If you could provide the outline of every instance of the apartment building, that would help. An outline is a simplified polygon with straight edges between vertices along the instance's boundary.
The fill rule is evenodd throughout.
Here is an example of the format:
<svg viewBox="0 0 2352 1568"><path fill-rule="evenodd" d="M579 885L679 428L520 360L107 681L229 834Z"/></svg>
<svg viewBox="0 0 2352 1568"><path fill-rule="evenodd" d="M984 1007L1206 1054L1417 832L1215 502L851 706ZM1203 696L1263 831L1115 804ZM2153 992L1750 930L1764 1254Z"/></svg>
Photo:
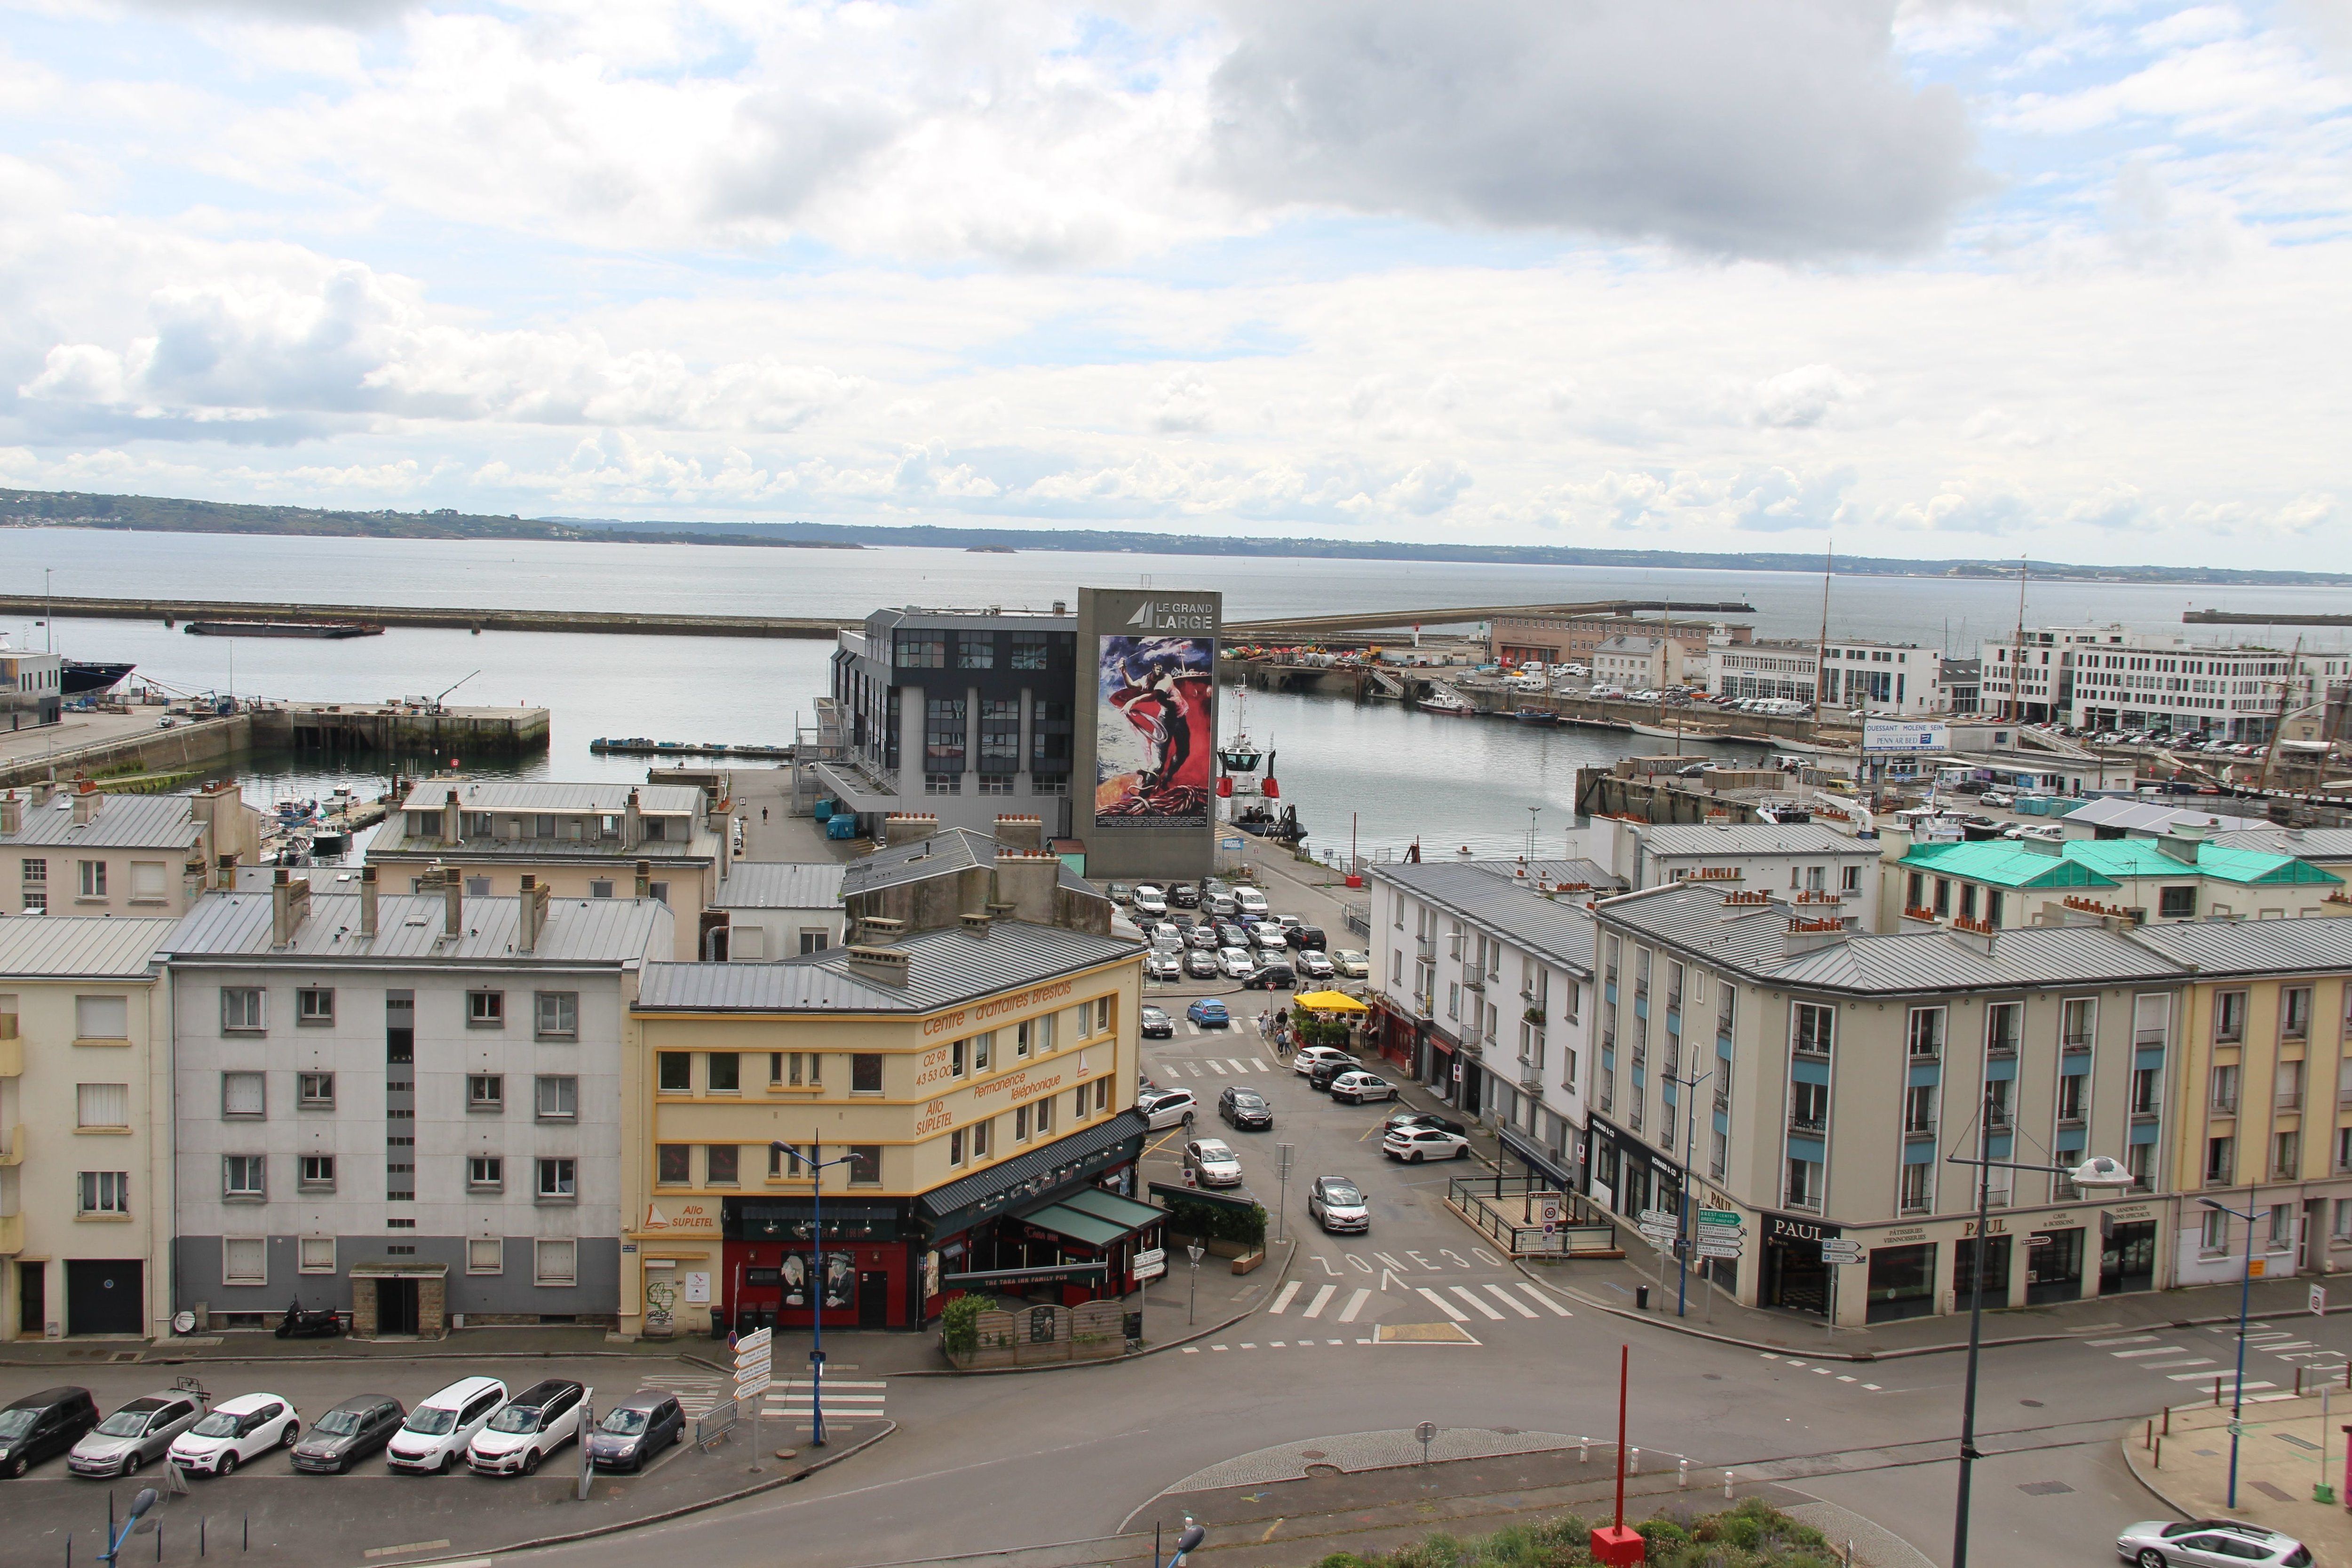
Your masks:
<svg viewBox="0 0 2352 1568"><path fill-rule="evenodd" d="M172 1226L169 1025L157 955L175 927L171 920L56 916L0 921L0 1340L93 1335L161 1336L171 1315L167 1246Z"/></svg>
<svg viewBox="0 0 2352 1568"><path fill-rule="evenodd" d="M1400 1069L1429 1085L1441 1098L1493 1125L1513 1155L1564 1190L1580 1191L1593 963L1593 925L1582 887L1565 891L1536 877L1523 882L1505 862L1381 862L1370 865L1373 1014L1366 1039Z"/></svg>
<svg viewBox="0 0 2352 1568"><path fill-rule="evenodd" d="M1982 644L1981 706L1984 711L2028 722L2061 722L2099 729L2161 729L2179 734L2216 731L2232 742L2263 742L2274 727L2284 688L2323 694L2347 660L2323 655L2301 658L2275 648L2198 647L2184 638L2151 637L2112 625L2033 628L2019 637Z"/></svg>
<svg viewBox="0 0 2352 1568"><path fill-rule="evenodd" d="M1824 707L1865 710L1869 714L1898 718L1923 718L1948 712L1950 693L1942 678L1943 649L1916 645L1841 639L1824 648L1821 666L1821 701Z"/></svg>
<svg viewBox="0 0 2352 1568"><path fill-rule="evenodd" d="M653 964L634 1008L639 1032L623 1087L626 1138L622 1330L656 1334L808 1325L820 1307L835 1326L919 1329L966 1289L1053 1295L1067 1303L1131 1293L1138 1255L1160 1245L1160 1210L1141 1202L1135 1170L1147 1130L1131 1108L1139 1063L1140 949L1135 942L1052 923L1056 857L999 855L992 882L999 897L921 930L879 916L860 919L853 942L767 963Z"/></svg>
<svg viewBox="0 0 2352 1568"><path fill-rule="evenodd" d="M1801 901L1833 907L1857 918L1864 930L1879 929L1881 845L1816 824L1757 824L1656 825L1622 818L1596 818L1588 837L1595 861L1635 889L1679 880L1700 881L1719 889L1785 892Z"/></svg>
<svg viewBox="0 0 2352 1568"><path fill-rule="evenodd" d="M772 863L737 861L712 903L712 912L726 918L705 942L709 957L714 961L761 962L803 954L842 944L844 929L841 890L845 868L840 862Z"/></svg>
<svg viewBox="0 0 2352 1568"><path fill-rule="evenodd" d="M1651 689L1684 682L1686 653L1679 641L1660 637L1618 635L1601 641L1589 655L1593 682L1635 690Z"/></svg>
<svg viewBox="0 0 2352 1568"><path fill-rule="evenodd" d="M108 795L86 780L63 790L45 784L0 793L0 914L110 915L157 918L178 917L220 876L223 861L250 865L258 858L260 815L244 804L233 783L213 784L187 795Z"/></svg>
<svg viewBox="0 0 2352 1568"><path fill-rule="evenodd" d="M386 891L420 893L426 874L443 867L461 869L463 894L470 899L516 896L526 875L558 900L650 899L672 909L674 957L690 961L707 952L710 933L729 923L712 906L730 873L726 819L710 814L702 790L693 786L442 778L415 785L371 843L365 858L381 868Z"/></svg>
<svg viewBox="0 0 2352 1568"><path fill-rule="evenodd" d="M2032 1305L2170 1284L2176 1100L2187 970L2149 942L2183 928L2126 935L2105 925L1874 936L1775 895L1710 888L1686 880L1604 901L1597 907L1602 967L1590 1169L1591 1195L1626 1215L1692 1198L1741 1214L1749 1234L1745 1256L1708 1268L1742 1302L1856 1323L1965 1310L1979 1268L1990 1305ZM1976 1236L1974 1175L1944 1159L1981 1150L1993 1160L2071 1166L2097 1152L2122 1159L2140 1184L2135 1191L2087 1198L2057 1173L1991 1172L1994 1220ZM1839 1237L1861 1242L1865 1260L1836 1279L1822 1261L1820 1242Z"/></svg>
<svg viewBox="0 0 2352 1568"><path fill-rule="evenodd" d="M0 639L0 726L11 731L54 724L61 720L63 658L61 655L13 649Z"/></svg>
<svg viewBox="0 0 2352 1568"><path fill-rule="evenodd" d="M1757 639L1749 643L1710 646L1707 651L1706 688L1711 693L1739 699L1769 699L1815 703L1820 690L1821 647L1817 643L1776 639Z"/></svg>
<svg viewBox="0 0 2352 1568"><path fill-rule="evenodd" d="M323 894L289 877L262 893L215 892L186 917L166 944L173 1037L175 1302L215 1326L259 1326L292 1300L350 1310L358 1334L437 1334L446 1323L612 1321L616 1310L621 1213L623 1042L644 966L674 952L671 910L655 899L558 897L526 871L518 896L469 894L464 872L426 870L419 892L377 893L378 866L366 866L352 894Z"/></svg>
<svg viewBox="0 0 2352 1568"><path fill-rule="evenodd" d="M2258 1216L2250 1238L2245 1223L2183 1197L2177 1211L2174 1284L2235 1281L2251 1256L2268 1273L2326 1273L2352 1266L2352 921L2305 921L2277 923L2216 921L2151 927L2136 934L2140 942L2176 960L2187 972L2176 1083L2179 1111L2170 1128L2173 1164L2183 1194L2201 1194Z"/></svg>
<svg viewBox="0 0 2352 1568"><path fill-rule="evenodd" d="M1489 658L1502 663L1590 663L1602 644L1618 637L1671 638L1680 647L1680 659L1694 662L1705 659L1711 637L1743 644L1753 637L1751 626L1696 620L1669 624L1664 619L1608 613L1559 615L1515 614L1496 616L1488 623Z"/></svg>
<svg viewBox="0 0 2352 1568"><path fill-rule="evenodd" d="M2289 855L2220 846L2201 824L2179 823L2154 837L1913 843L1890 863L1887 874L1899 879L1899 907L1890 889L1886 900L1910 923L1951 921L1964 929L1993 930L2110 916L2145 924L2235 917L2271 920L2352 913L2342 877ZM1900 847L1898 839L1885 839L1890 856Z"/></svg>

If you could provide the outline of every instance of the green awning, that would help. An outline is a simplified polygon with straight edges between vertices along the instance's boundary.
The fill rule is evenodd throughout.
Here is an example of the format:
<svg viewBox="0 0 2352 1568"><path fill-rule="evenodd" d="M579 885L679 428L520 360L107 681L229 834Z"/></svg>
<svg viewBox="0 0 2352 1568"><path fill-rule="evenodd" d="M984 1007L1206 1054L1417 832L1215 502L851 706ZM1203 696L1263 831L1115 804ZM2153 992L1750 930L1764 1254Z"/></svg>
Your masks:
<svg viewBox="0 0 2352 1568"><path fill-rule="evenodd" d="M1059 1203L1020 1216L1026 1224L1095 1248L1104 1248L1115 1244L1129 1233L1129 1228L1078 1211Z"/></svg>
<svg viewBox="0 0 2352 1568"><path fill-rule="evenodd" d="M1062 1205L1114 1224L1129 1233L1167 1219L1166 1211L1100 1188L1085 1188L1064 1196L1058 1202Z"/></svg>

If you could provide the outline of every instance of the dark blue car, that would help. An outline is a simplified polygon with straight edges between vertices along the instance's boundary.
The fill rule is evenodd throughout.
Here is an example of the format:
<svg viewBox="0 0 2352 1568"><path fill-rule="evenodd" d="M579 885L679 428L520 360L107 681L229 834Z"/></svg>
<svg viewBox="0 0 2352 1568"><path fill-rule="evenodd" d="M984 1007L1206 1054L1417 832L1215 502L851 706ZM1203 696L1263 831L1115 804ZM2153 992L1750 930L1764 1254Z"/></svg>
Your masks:
<svg viewBox="0 0 2352 1568"><path fill-rule="evenodd" d="M1224 1004L1220 1000L1213 998L1201 998L1192 1002L1187 1010L1187 1016L1193 1023L1203 1027L1229 1027L1231 1020Z"/></svg>

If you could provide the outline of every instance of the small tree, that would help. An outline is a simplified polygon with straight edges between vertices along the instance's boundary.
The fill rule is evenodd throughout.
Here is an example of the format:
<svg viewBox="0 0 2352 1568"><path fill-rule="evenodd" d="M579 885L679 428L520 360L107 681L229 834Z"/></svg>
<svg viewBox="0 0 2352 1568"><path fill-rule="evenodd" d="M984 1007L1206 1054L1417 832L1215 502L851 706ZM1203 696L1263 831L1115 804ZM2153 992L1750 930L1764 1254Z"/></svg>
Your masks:
<svg viewBox="0 0 2352 1568"><path fill-rule="evenodd" d="M981 1295L964 1294L950 1301L941 1313L941 1346L950 1356L961 1357L974 1354L979 1347L978 1319L988 1308L988 1301Z"/></svg>

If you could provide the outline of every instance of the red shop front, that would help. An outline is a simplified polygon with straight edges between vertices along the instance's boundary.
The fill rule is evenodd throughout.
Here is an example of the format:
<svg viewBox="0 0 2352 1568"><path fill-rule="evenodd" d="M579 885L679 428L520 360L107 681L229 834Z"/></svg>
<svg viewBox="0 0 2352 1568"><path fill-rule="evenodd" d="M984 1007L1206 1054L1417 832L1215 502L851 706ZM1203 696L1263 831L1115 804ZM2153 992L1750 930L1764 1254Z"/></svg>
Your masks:
<svg viewBox="0 0 2352 1568"><path fill-rule="evenodd" d="M726 1199L722 1208L723 1252L721 1278L714 1282L714 1333L722 1337L730 1326L742 1332L764 1327L807 1328L813 1324L821 1303L826 1326L842 1329L906 1329L920 1327L912 1301L919 1267L905 1202L830 1200L823 1204L821 1238L814 1206L807 1198Z"/></svg>
<svg viewBox="0 0 2352 1568"><path fill-rule="evenodd" d="M1416 1022L1382 1005L1378 1006L1365 1026L1370 1044L1380 1056L1395 1064L1409 1077L1419 1077L1418 1049L1420 1032Z"/></svg>

